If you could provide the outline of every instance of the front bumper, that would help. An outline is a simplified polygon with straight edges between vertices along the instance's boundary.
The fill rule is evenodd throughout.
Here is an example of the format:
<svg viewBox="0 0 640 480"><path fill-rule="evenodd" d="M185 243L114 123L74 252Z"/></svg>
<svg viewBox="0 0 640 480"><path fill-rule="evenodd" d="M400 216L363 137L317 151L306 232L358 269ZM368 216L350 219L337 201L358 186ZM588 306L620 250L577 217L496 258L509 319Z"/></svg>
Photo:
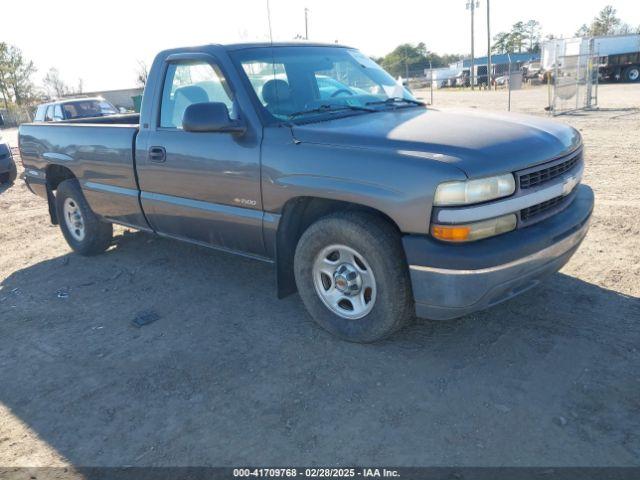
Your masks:
<svg viewBox="0 0 640 480"><path fill-rule="evenodd" d="M594 203L593 191L586 185L578 185L574 201L563 211L537 224L495 237L468 244L446 244L425 236L408 235L402 239L408 262L418 317L440 320L456 318L503 302L537 285L545 277L559 270L573 255L586 235Z"/></svg>

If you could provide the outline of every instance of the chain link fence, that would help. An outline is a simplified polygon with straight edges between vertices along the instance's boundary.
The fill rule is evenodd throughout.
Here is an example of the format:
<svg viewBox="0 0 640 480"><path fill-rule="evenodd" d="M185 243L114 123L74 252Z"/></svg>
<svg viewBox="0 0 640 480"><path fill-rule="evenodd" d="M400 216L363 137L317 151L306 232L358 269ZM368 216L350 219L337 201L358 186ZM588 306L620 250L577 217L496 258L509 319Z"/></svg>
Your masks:
<svg viewBox="0 0 640 480"><path fill-rule="evenodd" d="M31 122L33 119L33 109L29 107L21 107L12 105L8 108L0 108L0 128L10 128L19 126L22 123Z"/></svg>
<svg viewBox="0 0 640 480"><path fill-rule="evenodd" d="M511 110L512 97L511 93L515 90L525 89L541 83L538 74L538 68L525 61L512 59L510 54L499 55L501 61L491 64L490 73L487 63L475 63L473 67L474 74L472 86L471 66L465 67L456 64L446 68L430 68L424 70L424 82L427 86L423 89L421 84L410 79L409 84L410 89L416 87L422 89L421 94L422 98L430 104L437 104L439 92L450 94L457 91L462 92L473 89L477 91L490 91L503 92L504 96L499 96L501 103L494 106L507 110ZM426 89L428 94L423 94Z"/></svg>
<svg viewBox="0 0 640 480"><path fill-rule="evenodd" d="M553 95L550 110L553 115L557 115L596 107L598 103L598 56L591 53L558 57L552 73Z"/></svg>

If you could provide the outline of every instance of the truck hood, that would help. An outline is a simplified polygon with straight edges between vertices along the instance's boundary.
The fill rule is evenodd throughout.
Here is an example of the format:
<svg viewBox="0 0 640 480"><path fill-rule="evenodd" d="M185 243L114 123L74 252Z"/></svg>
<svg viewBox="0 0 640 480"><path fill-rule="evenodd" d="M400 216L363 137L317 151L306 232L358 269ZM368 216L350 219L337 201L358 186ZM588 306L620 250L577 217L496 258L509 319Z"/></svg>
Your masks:
<svg viewBox="0 0 640 480"><path fill-rule="evenodd" d="M543 163L571 152L581 145L581 136L575 129L556 122L526 115L480 112L476 110L456 110L444 111L432 109L408 108L368 114L361 114L320 122L292 126L292 133L296 141L345 147L390 150L399 155L423 158L428 161L435 160L452 164L464 171L468 177L473 178L514 171Z"/></svg>

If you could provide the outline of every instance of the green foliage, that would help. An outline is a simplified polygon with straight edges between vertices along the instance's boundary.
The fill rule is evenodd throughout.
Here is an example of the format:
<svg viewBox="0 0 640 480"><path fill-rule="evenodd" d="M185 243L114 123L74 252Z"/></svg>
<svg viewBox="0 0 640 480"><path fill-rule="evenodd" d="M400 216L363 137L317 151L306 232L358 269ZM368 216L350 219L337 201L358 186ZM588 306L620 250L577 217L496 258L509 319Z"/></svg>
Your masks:
<svg viewBox="0 0 640 480"><path fill-rule="evenodd" d="M612 5L606 5L591 22L589 25L584 24L577 30L575 35L579 37L590 36L598 36L624 34L634 33L634 29L630 25L623 23L619 17L617 17L617 11ZM640 33L640 25L635 31L635 33Z"/></svg>
<svg viewBox="0 0 640 480"><path fill-rule="evenodd" d="M462 56L453 54L438 55L432 52L428 51L425 44L421 42L416 45L408 44L402 44L395 48L392 52L381 58L375 59L382 67L395 77L399 76L406 77L420 73L429 67L436 68L447 66L451 63L459 60Z"/></svg>
<svg viewBox="0 0 640 480"><path fill-rule="evenodd" d="M514 24L509 32L501 32L494 36L492 49L493 53L502 54L506 53L523 52L536 53L540 51L540 44L541 30L540 23L536 20L531 19L525 22L519 21Z"/></svg>
<svg viewBox="0 0 640 480"><path fill-rule="evenodd" d="M591 35L610 35L616 33L616 29L620 26L621 20L616 15L616 10L611 6L609 5L604 8L592 22L590 30Z"/></svg>
<svg viewBox="0 0 640 480"><path fill-rule="evenodd" d="M35 96L35 89L30 77L37 71L34 64L23 57L21 50L14 46L2 42L0 45L0 95L4 104L5 108L9 108L9 103L15 103L19 105L25 105L31 102Z"/></svg>

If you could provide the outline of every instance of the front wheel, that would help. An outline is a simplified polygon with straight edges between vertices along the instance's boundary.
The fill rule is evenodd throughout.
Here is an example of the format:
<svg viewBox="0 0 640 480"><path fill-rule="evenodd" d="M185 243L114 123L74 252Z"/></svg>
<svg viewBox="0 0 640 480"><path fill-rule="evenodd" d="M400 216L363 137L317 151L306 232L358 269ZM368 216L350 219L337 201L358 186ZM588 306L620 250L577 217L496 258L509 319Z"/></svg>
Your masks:
<svg viewBox="0 0 640 480"><path fill-rule="evenodd" d="M322 218L310 226L301 237L297 246L294 261L294 270L299 293L307 309L316 322L330 332L346 340L356 342L373 342L388 336L410 322L414 316L413 298L406 262L398 233L385 221L372 214L356 212L346 212Z"/></svg>
<svg viewBox="0 0 640 480"><path fill-rule="evenodd" d="M11 163L13 164L10 164L8 172L4 173L5 174L0 174L0 184L2 184L6 183L6 184L10 185L14 183L17 177L17 169L15 163Z"/></svg>
<svg viewBox="0 0 640 480"><path fill-rule="evenodd" d="M90 208L76 179L62 181L57 189L55 199L57 217L64 237L73 250L82 255L88 256L102 253L110 246L114 229L111 224L101 221Z"/></svg>

